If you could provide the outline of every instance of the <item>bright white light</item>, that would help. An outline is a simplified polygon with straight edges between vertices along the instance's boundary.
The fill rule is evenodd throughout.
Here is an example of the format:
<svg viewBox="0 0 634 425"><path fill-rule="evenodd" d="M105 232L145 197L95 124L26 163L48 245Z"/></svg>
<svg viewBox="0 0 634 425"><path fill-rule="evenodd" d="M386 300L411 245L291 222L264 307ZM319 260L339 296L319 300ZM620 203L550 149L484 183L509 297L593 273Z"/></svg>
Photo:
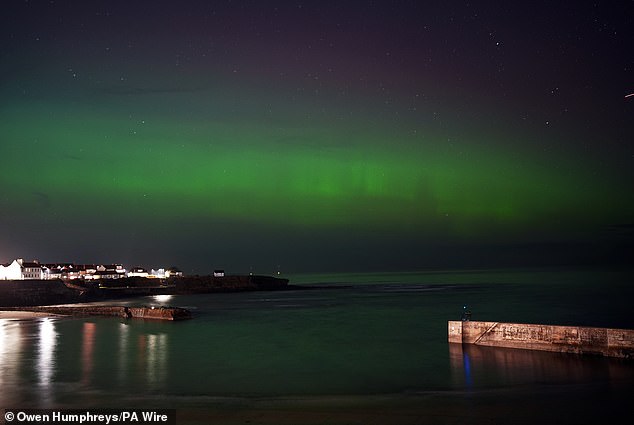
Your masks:
<svg viewBox="0 0 634 425"><path fill-rule="evenodd" d="M159 303L164 303L169 302L172 298L174 296L170 295L156 295L152 297L154 298L154 300Z"/></svg>

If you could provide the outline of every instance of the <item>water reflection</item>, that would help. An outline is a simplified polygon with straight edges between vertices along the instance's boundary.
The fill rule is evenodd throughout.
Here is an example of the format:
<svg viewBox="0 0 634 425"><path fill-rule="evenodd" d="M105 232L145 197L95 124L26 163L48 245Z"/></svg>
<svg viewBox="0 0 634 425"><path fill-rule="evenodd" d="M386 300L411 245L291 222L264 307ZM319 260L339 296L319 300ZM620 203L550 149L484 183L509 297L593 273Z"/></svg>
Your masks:
<svg viewBox="0 0 634 425"><path fill-rule="evenodd" d="M628 368L625 363L616 359L597 357L516 349L489 347L469 344L449 343L450 362L453 384L458 387L472 388L493 385L505 385L522 384L538 382L564 382L619 381L625 381L632 378L632 368Z"/></svg>
<svg viewBox="0 0 634 425"><path fill-rule="evenodd" d="M15 389L19 387L20 381L20 370L23 347L22 327L16 322L9 320L0 320L0 389L2 392L0 395L0 405L8 406L15 403L14 397L17 395ZM7 389L13 389L8 392Z"/></svg>
<svg viewBox="0 0 634 425"><path fill-rule="evenodd" d="M37 364L38 384L40 391L40 396L46 406L50 403L52 396L51 388L53 375L55 368L55 352L57 336L55 329L54 319L44 318L39 321L39 336L37 350Z"/></svg>
<svg viewBox="0 0 634 425"><path fill-rule="evenodd" d="M146 383L150 389L160 389L165 383L167 375L168 361L168 334L160 333L162 334L147 334L139 335L137 341L137 373L144 378Z"/></svg>
<svg viewBox="0 0 634 425"><path fill-rule="evenodd" d="M129 333L129 325L125 323L119 323L119 341L118 364L118 373L117 378L120 385L124 384L126 380L127 372L128 349Z"/></svg>
<svg viewBox="0 0 634 425"><path fill-rule="evenodd" d="M147 365L146 373L148 383L152 387L157 387L164 383L166 378L167 363L168 357L168 338L167 334L152 334L147 336L147 354L146 359Z"/></svg>
<svg viewBox="0 0 634 425"><path fill-rule="evenodd" d="M96 324L87 322L83 324L82 333L82 353L81 357L82 371L82 385L88 385L91 381L91 377L94 366L94 348L96 328Z"/></svg>

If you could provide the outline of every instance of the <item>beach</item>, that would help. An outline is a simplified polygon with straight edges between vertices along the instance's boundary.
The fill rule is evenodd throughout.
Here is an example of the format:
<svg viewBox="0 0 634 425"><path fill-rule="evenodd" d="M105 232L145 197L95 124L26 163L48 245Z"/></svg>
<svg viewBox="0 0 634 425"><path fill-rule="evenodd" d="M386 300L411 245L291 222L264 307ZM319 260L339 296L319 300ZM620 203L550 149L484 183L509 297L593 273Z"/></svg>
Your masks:
<svg viewBox="0 0 634 425"><path fill-rule="evenodd" d="M6 311L0 310L0 319L28 319L48 317L60 317L62 316L50 313L41 312L19 311Z"/></svg>

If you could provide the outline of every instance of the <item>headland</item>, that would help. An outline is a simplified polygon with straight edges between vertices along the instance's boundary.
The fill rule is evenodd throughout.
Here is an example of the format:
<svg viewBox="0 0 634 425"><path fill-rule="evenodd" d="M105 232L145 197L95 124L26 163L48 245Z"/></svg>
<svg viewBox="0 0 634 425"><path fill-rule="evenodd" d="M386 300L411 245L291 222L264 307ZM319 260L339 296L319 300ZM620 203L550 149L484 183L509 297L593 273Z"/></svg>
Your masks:
<svg viewBox="0 0 634 425"><path fill-rule="evenodd" d="M180 276L163 279L149 279L141 277L129 277L114 279L101 279L97 281L84 281L79 279L71 281L57 279L35 280L0 280L0 307L42 306L91 302L143 296L160 295L202 294L206 293L281 290L289 289L288 279L257 275L226 275L224 276Z"/></svg>

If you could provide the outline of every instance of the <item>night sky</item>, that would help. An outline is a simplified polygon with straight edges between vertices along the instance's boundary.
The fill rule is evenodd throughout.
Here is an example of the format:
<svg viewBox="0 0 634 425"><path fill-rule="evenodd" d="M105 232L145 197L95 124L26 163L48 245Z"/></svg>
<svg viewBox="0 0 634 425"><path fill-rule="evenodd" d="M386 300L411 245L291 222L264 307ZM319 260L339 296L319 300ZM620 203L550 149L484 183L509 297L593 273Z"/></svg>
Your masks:
<svg viewBox="0 0 634 425"><path fill-rule="evenodd" d="M231 272L409 270L433 268L625 263L634 255L634 95L634 39L634 2L314 1L6 1L0 13L0 263L19 257L44 261L109 262L157 267L175 265L190 273L207 273L217 267Z"/></svg>

